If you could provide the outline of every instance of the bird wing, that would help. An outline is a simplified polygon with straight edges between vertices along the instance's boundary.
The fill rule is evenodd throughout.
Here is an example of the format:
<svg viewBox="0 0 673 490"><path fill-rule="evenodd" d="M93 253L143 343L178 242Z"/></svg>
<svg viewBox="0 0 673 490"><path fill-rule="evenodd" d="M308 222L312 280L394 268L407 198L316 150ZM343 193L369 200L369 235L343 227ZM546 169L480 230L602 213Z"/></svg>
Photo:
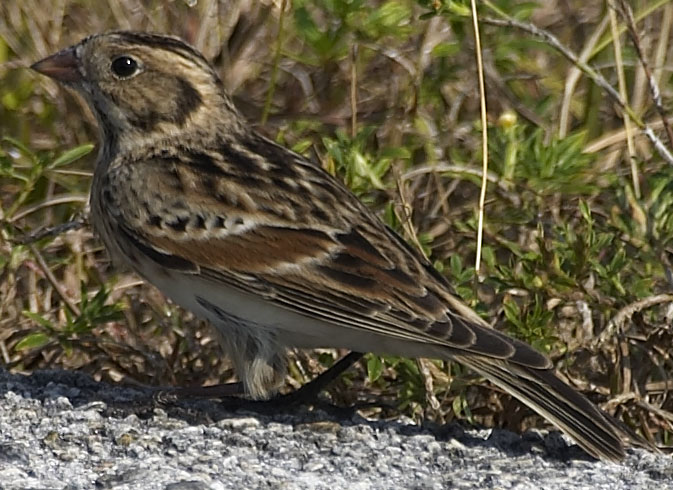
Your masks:
<svg viewBox="0 0 673 490"><path fill-rule="evenodd" d="M438 345L517 363L538 369L551 368L550 361L530 346L493 330L473 311L453 295L445 280L422 256L372 214L354 195L324 171L291 152L265 140L259 149L232 144L210 152L185 150L144 160L140 166L127 161L124 168L142 171L142 175L119 177L114 200L106 205L120 213L118 227L143 255L165 267L185 270L263 298L272 303L310 318L408 341ZM136 201L129 193L152 196L140 211L125 204Z"/></svg>

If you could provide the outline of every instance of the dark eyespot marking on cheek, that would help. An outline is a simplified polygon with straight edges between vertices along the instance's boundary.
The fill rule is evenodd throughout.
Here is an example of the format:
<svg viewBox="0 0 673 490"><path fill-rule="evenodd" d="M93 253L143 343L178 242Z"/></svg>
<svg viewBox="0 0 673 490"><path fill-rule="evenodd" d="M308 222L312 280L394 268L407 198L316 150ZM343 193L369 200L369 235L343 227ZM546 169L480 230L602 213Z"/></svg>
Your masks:
<svg viewBox="0 0 673 490"><path fill-rule="evenodd" d="M182 127L187 120L203 103L201 96L191 83L181 77L176 77L163 82L163 90L152 89L150 93L140 90L136 93L121 99L119 103L126 106L130 115L129 122L142 131L146 132L151 131L161 122L170 122Z"/></svg>
<svg viewBox="0 0 673 490"><path fill-rule="evenodd" d="M115 104L123 108L131 125L144 132L152 131L159 123L166 122L173 123L182 127L188 119L203 103L202 97L190 82L182 78L161 73L157 74L147 70L149 82L142 86L130 86L122 93L109 95Z"/></svg>
<svg viewBox="0 0 673 490"><path fill-rule="evenodd" d="M201 96L191 83L181 78L177 78L179 95L176 100L175 122L181 125L185 122L189 115L199 108L203 102Z"/></svg>

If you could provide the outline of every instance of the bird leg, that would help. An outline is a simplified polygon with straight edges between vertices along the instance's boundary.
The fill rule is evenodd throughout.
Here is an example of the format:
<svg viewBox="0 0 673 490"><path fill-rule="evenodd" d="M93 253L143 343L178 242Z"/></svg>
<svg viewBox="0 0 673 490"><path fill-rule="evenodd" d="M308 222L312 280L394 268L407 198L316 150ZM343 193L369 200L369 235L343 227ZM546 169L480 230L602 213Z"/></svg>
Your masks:
<svg viewBox="0 0 673 490"><path fill-rule="evenodd" d="M172 403L178 400L194 398L237 398L245 394L243 384L238 381L233 383L226 383L209 386L183 387L179 387L161 388L154 393L153 398L162 403Z"/></svg>
<svg viewBox="0 0 673 490"><path fill-rule="evenodd" d="M281 406L286 405L304 404L312 402L316 399L321 391L359 360L365 355L359 352L351 352L343 357L328 369L309 382L292 392L287 394L279 394L267 401L270 403Z"/></svg>
<svg viewBox="0 0 673 490"><path fill-rule="evenodd" d="M291 393L277 395L267 400L254 401L241 399L241 396L246 394L242 383L238 382L207 386L191 387L163 388L154 395L155 399L164 403L173 402L180 399L195 398L222 398L235 404L269 405L274 407L281 406L305 404L314 401L322 390L363 357L364 353L350 352L328 369L306 384Z"/></svg>

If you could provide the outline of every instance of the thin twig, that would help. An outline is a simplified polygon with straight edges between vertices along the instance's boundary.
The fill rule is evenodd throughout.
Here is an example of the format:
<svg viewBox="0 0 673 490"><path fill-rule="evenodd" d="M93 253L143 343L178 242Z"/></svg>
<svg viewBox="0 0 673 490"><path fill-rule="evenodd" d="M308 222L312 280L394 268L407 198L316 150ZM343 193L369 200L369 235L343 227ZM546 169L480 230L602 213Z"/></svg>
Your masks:
<svg viewBox="0 0 673 490"><path fill-rule="evenodd" d="M625 0L618 0L621 10L621 15L624 17L629 35L636 50L637 55L648 80L651 94L656 109L661 119L669 141L669 145L673 148L673 131L671 127L668 123L661 95L661 91L656 80L652 74L651 70L642 49L639 33L638 33L631 8Z"/></svg>
<svg viewBox="0 0 673 490"><path fill-rule="evenodd" d="M56 278L51 271L48 265L41 254L33 244L27 246L35 258L38 265L51 285L68 308L74 315L79 316L80 312L79 308L72 302L63 289Z"/></svg>
<svg viewBox="0 0 673 490"><path fill-rule="evenodd" d="M662 409L651 404L644 400L640 399L636 401L637 405L655 414L668 421L671 430L673 430L673 413Z"/></svg>
<svg viewBox="0 0 673 490"><path fill-rule="evenodd" d="M577 66L573 65L569 70L564 87L563 99L561 105L559 120L559 128L558 133L560 138L564 138L567 134L570 126L570 110L572 99L572 95L579 80L582 73ZM580 54L580 60L586 62L590 59L594 48L600 39L608 24L608 18L605 16L591 36Z"/></svg>
<svg viewBox="0 0 673 490"><path fill-rule="evenodd" d="M61 224L33 231L21 237L17 241L18 244L29 245L44 238L58 236L68 231L80 229L88 224L86 217L81 217Z"/></svg>
<svg viewBox="0 0 673 490"><path fill-rule="evenodd" d="M567 47L555 36L549 32L530 23L523 22L513 18L502 12L496 8L495 10L503 19L487 17L482 17L482 22L496 26L520 29L542 39L558 51L593 80L598 85L603 89L621 106L626 110L626 105L619 94L603 76L587 63L583 61L572 51ZM490 1L485 4L490 6ZM634 120L639 119L635 116Z"/></svg>
<svg viewBox="0 0 673 490"><path fill-rule="evenodd" d="M477 176L483 179L485 174L487 180L501 188L504 191L508 191L512 182L505 179L493 172L484 173L482 169L454 164L449 164L443 161L441 161L431 165L417 166L404 173L401 177L402 181L412 179L425 174L442 173L444 172L458 174L465 174Z"/></svg>
<svg viewBox="0 0 673 490"><path fill-rule="evenodd" d="M621 143L625 138L625 130L621 128L603 134L602 136L586 144L581 150L585 153L593 153L601 151L606 148ZM646 126L654 130L657 130L663 127L662 121L657 118L657 120L653 120L646 123ZM635 136L640 138L647 137L643 134L639 134ZM673 121L673 117L668 118L669 123Z"/></svg>
<svg viewBox="0 0 673 490"><path fill-rule="evenodd" d="M620 36L618 30L618 23L613 1L609 2L609 14L611 27L611 31L613 38L613 44L620 97L626 102L627 96L626 85L621 48ZM637 164L631 124L630 118L626 112L622 113L627 144L628 156L632 179L633 188L636 199L640 199L641 195Z"/></svg>
<svg viewBox="0 0 673 490"><path fill-rule="evenodd" d="M487 184L488 160L487 111L486 105L485 90L484 73L479 30L479 24L477 15L476 0L471 0L472 14L475 43L475 51L479 82L482 134L482 179L480 192L479 205L477 237L475 265L475 270L478 276L480 269L482 241L483 243L484 212Z"/></svg>
<svg viewBox="0 0 673 490"><path fill-rule="evenodd" d="M606 92L644 133L653 145L659 155L668 163L673 165L673 155L654 132L647 126L642 121L625 102L619 94L600 73L588 64L580 59L577 55L564 45L551 33L532 24L520 21L509 16L496 7L490 1L484 0L485 4L503 18L482 17L481 22L501 27L516 28L528 32L544 40L574 64L596 84Z"/></svg>
<svg viewBox="0 0 673 490"><path fill-rule="evenodd" d="M398 167L394 165L393 170L399 197L401 202L401 216L395 208L395 212L403 227L407 235L414 244L419 252L428 260L413 225L412 215L413 209L406 198L405 189L402 176L400 175Z"/></svg>
<svg viewBox="0 0 673 490"><path fill-rule="evenodd" d="M661 24L659 37L655 53L654 66L654 77L656 84L660 83L662 77L664 72L666 56L668 51L670 34L673 26L673 3L668 3L665 7Z"/></svg>
<svg viewBox="0 0 673 490"><path fill-rule="evenodd" d="M11 223L15 222L33 213L45 208L61 204L72 203L81 203L86 204L88 201L88 196L81 194L67 194L63 195L60 195L56 197L52 197L44 200L17 212L7 221Z"/></svg>
<svg viewBox="0 0 673 490"><path fill-rule="evenodd" d="M357 68L358 48L358 44L354 43L351 50L351 75L350 92L351 114L351 137L354 138L357 134Z"/></svg>
<svg viewBox="0 0 673 490"><path fill-rule="evenodd" d="M595 345L601 345L605 343L614 336L616 332L621 331L625 322L635 313L659 304L673 302L673 294L660 294L637 301L626 306L619 310L610 320L603 331L596 339Z"/></svg>
<svg viewBox="0 0 673 490"><path fill-rule="evenodd" d="M278 31L276 39L276 44L272 69L267 95L261 119L261 123L262 125L266 124L270 111L273 97L278 76L278 68L280 60L283 37L283 27L287 0L281 0L278 24Z"/></svg>
<svg viewBox="0 0 673 490"><path fill-rule="evenodd" d="M671 2L671 0L651 0L645 3L647 4L641 6L636 16L636 21L640 21L650 16L657 10L665 6ZM611 42L611 36L606 36L596 47L593 52L592 57L603 51ZM623 25L619 30L621 35L627 28Z"/></svg>

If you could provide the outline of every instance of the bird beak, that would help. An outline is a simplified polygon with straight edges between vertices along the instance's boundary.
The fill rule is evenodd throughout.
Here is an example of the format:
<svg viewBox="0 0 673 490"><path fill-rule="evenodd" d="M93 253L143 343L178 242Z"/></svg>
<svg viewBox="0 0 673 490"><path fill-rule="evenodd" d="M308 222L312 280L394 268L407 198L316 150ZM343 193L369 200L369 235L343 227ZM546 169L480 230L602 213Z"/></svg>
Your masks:
<svg viewBox="0 0 673 490"><path fill-rule="evenodd" d="M63 83L70 84L82 81L82 75L79 69L79 64L74 47L70 47L37 62L31 66L32 69Z"/></svg>

